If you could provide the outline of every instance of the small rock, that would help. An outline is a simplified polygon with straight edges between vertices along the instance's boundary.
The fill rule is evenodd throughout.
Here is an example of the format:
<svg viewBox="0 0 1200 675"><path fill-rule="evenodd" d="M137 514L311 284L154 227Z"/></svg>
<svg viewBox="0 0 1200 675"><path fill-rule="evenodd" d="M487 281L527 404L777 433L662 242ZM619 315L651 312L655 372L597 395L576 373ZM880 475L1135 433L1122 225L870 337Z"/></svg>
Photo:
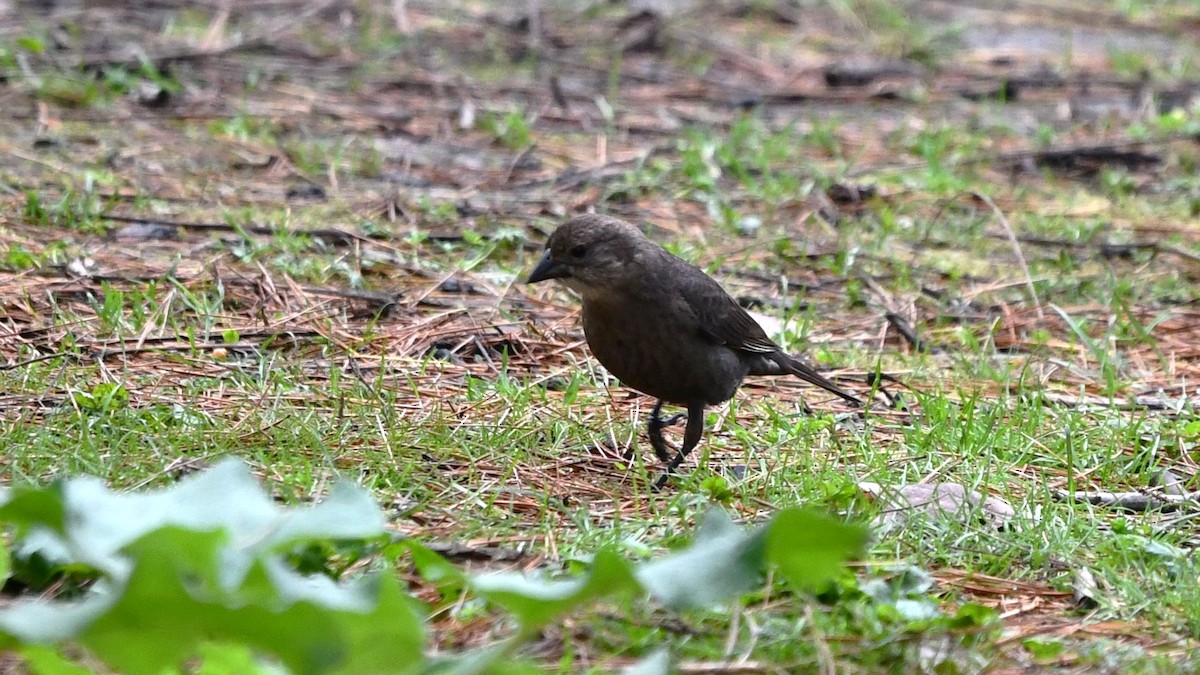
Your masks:
<svg viewBox="0 0 1200 675"><path fill-rule="evenodd" d="M1015 515L1015 510L1004 500L994 497L986 497L959 484L949 483L911 484L886 489L877 483L860 481L859 488L869 497L883 501L888 511L880 516L883 525L903 525L911 513L918 512L932 518L951 518L962 521L977 516L982 517L998 529L1002 529Z"/></svg>
<svg viewBox="0 0 1200 675"><path fill-rule="evenodd" d="M166 223L131 223L114 232L114 237L122 239L133 239L144 240L151 239L158 240L173 239L177 238L178 230L176 226Z"/></svg>
<svg viewBox="0 0 1200 675"><path fill-rule="evenodd" d="M81 258L75 258L68 263L66 267L66 271L70 276L78 278L90 278L96 268L96 262L88 256Z"/></svg>
<svg viewBox="0 0 1200 675"><path fill-rule="evenodd" d="M1080 567L1074 571L1073 586L1073 595L1076 606L1085 609L1093 609L1099 605L1099 588L1094 576L1087 567Z"/></svg>

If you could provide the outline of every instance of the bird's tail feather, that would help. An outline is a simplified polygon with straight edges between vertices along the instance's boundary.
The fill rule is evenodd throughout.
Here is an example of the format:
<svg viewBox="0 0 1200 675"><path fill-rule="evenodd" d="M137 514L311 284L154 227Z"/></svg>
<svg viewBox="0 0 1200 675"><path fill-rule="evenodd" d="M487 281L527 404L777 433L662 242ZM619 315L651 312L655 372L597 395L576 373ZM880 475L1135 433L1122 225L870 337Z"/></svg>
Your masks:
<svg viewBox="0 0 1200 675"><path fill-rule="evenodd" d="M791 374L807 382L830 392L853 404L862 405L862 400L827 379L810 367L797 359L782 353L771 359L780 367L783 372Z"/></svg>

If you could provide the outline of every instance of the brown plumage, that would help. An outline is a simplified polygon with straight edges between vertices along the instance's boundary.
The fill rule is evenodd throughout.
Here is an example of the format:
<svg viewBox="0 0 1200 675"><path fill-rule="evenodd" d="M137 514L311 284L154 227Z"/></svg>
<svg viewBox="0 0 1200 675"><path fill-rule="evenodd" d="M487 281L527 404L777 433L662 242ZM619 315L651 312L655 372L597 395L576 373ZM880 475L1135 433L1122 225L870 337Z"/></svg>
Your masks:
<svg viewBox="0 0 1200 675"><path fill-rule="evenodd" d="M547 242L544 256L528 278L528 284L554 278L581 296L585 337L595 357L625 385L658 399L649 421L649 438L658 458L667 463L669 474L700 441L704 423L704 408L730 399L747 375L794 375L858 405L860 399L821 376L807 365L781 351L759 324L706 273L655 244L633 225L601 214L575 217L558 227ZM658 416L664 402L686 406L688 420L681 449L673 460L661 435L666 423ZM664 474L655 486L662 486L668 475Z"/></svg>

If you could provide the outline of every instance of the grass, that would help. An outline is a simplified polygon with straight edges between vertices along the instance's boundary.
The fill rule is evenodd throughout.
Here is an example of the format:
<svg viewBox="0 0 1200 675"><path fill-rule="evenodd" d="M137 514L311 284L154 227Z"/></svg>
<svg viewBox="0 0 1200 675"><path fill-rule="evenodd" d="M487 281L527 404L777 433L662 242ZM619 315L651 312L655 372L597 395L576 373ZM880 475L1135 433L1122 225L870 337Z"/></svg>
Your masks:
<svg viewBox="0 0 1200 675"><path fill-rule="evenodd" d="M276 66L250 52L224 63L236 77L204 62L172 71L172 81L232 94L204 115L158 116L138 109L111 75L53 112L95 137L106 153L67 138L52 154L13 153L0 166L7 208L0 220L0 404L0 479L14 485L88 473L120 488L168 485L195 464L232 454L247 459L282 501L303 502L323 494L335 475L349 475L391 509L395 530L424 540L518 549L526 567L570 568L608 544L637 559L688 541L697 518L714 504L751 523L791 504L813 505L864 523L887 515L859 484L954 483L1009 502L1017 516L1001 531L976 518L912 517L901 526L880 523L868 554L838 586L819 596L790 596L776 581L728 606L679 614L644 604L578 612L529 648L531 658L561 672L614 669L667 643L681 663L743 658L765 670L845 669L863 671L1126 668L1142 672L1186 671L1200 629L1191 512L1131 514L1055 497L1056 490L1146 491L1166 468L1195 490L1196 419L1182 388L1194 379L1195 201L1194 109L1151 119L1019 123L1010 106L981 102L965 111L939 94L868 105L867 95L829 111L771 106L745 113L699 98L700 121L661 121L683 110L637 89L647 61L669 69L672 81L694 84L733 66L711 57L697 68L688 32L720 18L688 15L671 24L685 54L615 56L582 29L555 37L579 40L563 67L598 79L604 106L570 88L566 113L526 87L533 56L499 64L479 52L510 54L512 36L480 15L458 25L423 9L434 27L412 38L344 27L312 38L325 54L351 54L352 85L325 84L337 64L295 61L292 81L251 80ZM519 285L548 231L566 214L589 206L655 226L653 237L791 325L788 342L866 393L865 376L880 370L906 383L860 414L790 380L751 381L728 407L710 410L705 441L666 494L647 489L658 470L642 436L650 404L610 379L583 348L574 301L564 291ZM1105 166L1091 174L1000 161L1015 151L1090 142L1099 128L1111 142L1140 138L1165 164L1150 170ZM904 39L912 21L891 13L873 18L871 40L881 55L947 63L958 28L934 26ZM485 643L506 628L492 607L468 598L432 619L442 644ZM112 213L223 226L164 239L122 236ZM440 68L473 83L485 106L473 129L450 126L464 95L422 78ZM813 23L835 44L878 3L839 3ZM402 133L439 152L398 154L381 141L398 132L376 111L401 107L411 117ZM43 87L15 85L22 100L54 100L45 84L79 77L34 59ZM209 17L193 9L167 23L175 40L202 33ZM307 91L338 100L338 112L284 112ZM919 351L887 327L887 311L906 318L929 348ZM289 201L285 189L310 180L326 188L326 200ZM1029 278L1015 256L1012 238L974 192L987 195L1010 220ZM1077 605L1071 594L1084 567L1097 579L1094 601ZM377 57L399 51L425 66L390 74ZM738 25L789 45L790 35L751 16ZM329 226L362 234L348 246L310 233ZM121 114L145 113L135 140L122 134ZM836 187L869 187L873 197L832 201ZM473 46L461 63L445 64L463 39ZM1155 244L1106 255L1107 245ZM10 138L28 138L28 131L9 120Z"/></svg>

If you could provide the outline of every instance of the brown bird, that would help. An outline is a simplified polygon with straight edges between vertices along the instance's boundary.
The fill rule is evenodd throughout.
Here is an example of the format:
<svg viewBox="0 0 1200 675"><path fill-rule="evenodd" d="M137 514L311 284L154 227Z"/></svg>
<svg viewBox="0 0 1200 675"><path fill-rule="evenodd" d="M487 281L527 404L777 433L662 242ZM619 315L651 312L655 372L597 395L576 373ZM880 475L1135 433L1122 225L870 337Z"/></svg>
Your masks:
<svg viewBox="0 0 1200 675"><path fill-rule="evenodd" d="M654 487L661 487L702 437L705 407L729 400L747 375L794 375L857 405L860 399L821 376L809 366L781 351L755 320L706 273L652 242L637 227L618 219L600 215L584 215L570 219L551 233L543 256L526 283L555 279L581 296L584 334L595 357L625 385L658 399L649 419L648 432L655 454L669 465ZM679 417L666 421L659 417L664 401L687 407L687 423L681 448L672 460L661 431Z"/></svg>

